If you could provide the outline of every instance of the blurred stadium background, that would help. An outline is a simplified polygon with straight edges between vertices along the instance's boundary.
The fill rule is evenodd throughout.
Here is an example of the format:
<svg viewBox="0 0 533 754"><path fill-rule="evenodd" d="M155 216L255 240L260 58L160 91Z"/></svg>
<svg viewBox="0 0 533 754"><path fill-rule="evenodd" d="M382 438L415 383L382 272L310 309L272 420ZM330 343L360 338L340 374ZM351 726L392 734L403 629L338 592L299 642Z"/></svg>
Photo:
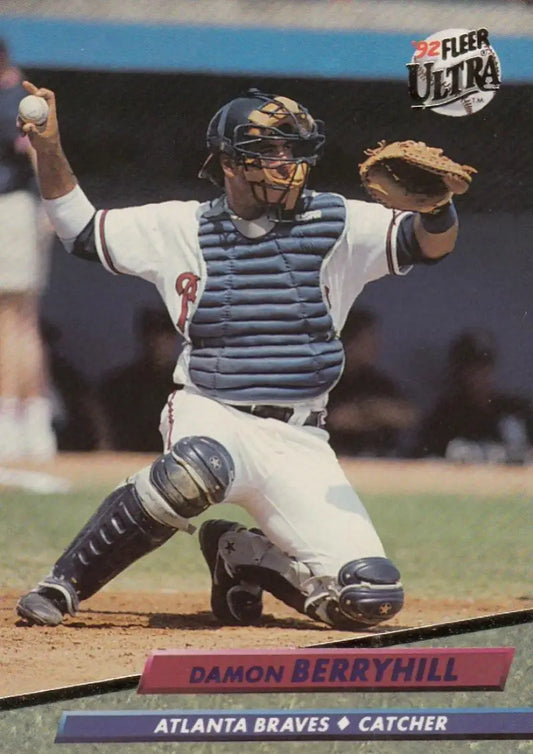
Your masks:
<svg viewBox="0 0 533 754"><path fill-rule="evenodd" d="M403 280L385 279L369 286L359 301L376 311L382 319L382 365L423 408L441 387L447 344L464 327L486 326L494 331L500 351L498 379L505 388L532 395L533 331L531 324L532 257L530 240L533 223L531 120L533 100L533 25L530 4L516 0L496 2L357 2L349 0L153 0L149 2L89 0L2 0L0 35L9 42L13 57L31 81L57 91L64 147L83 187L97 206L117 206L173 198L209 198L212 189L195 178L203 157L206 124L216 108L251 84L291 95L327 122L328 146L325 159L313 174L312 187L337 190L356 198L364 198L355 169L365 149L378 141L411 138L439 146L455 158L479 169L472 192L458 200L462 228L456 254L437 268L417 270ZM57 243L43 309L46 319L61 330L64 353L91 382L135 356L137 347L133 332L134 312L159 300L149 285L135 279L115 279L97 267L68 257ZM410 109L405 66L412 54L412 42L444 28L475 28L486 27L502 65L503 86L489 106L469 118L453 118Z"/></svg>

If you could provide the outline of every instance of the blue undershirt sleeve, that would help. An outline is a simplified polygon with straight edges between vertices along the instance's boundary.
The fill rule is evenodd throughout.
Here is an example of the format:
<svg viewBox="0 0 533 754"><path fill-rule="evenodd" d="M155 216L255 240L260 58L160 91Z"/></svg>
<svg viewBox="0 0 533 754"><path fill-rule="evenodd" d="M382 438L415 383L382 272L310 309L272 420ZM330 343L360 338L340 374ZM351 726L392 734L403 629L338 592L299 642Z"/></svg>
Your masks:
<svg viewBox="0 0 533 754"><path fill-rule="evenodd" d="M91 261L100 262L100 258L97 251L96 245L94 223L94 215L76 238L71 252L74 256Z"/></svg>
<svg viewBox="0 0 533 754"><path fill-rule="evenodd" d="M414 233L414 225L415 213L401 219L397 234L396 245L398 263L400 267L408 266L416 264L421 264L430 265L438 263L447 255L437 258L431 258L425 257Z"/></svg>

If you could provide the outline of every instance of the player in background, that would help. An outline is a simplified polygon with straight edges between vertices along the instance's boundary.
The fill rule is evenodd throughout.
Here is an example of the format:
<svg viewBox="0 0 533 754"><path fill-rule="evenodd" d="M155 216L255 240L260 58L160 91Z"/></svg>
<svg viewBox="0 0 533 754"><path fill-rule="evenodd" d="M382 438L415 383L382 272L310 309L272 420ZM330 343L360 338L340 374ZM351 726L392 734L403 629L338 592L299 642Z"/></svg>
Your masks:
<svg viewBox="0 0 533 754"><path fill-rule="evenodd" d="M307 175L324 150L323 125L295 100L251 90L222 107L211 120L207 133L208 157L200 173L223 189L219 198L207 203L175 201L97 212L78 184L61 149L53 92L26 84L27 91L47 99L51 112L46 126L25 125L37 153L40 187L50 219L68 251L78 257L99 262L111 273L138 275L157 286L173 322L186 341L173 375L176 386L160 416L164 453L112 492L53 566L51 574L20 599L17 612L30 623L54 625L133 562L161 545L179 530L192 532L191 518L223 500L243 506L260 528L249 530L224 520L207 521L200 529L200 546L213 575L212 609L222 623L250 624L260 620L263 588L306 615L342 629L374 625L395 615L403 605L403 590L397 568L387 556L365 508L345 476L329 443L324 424L328 394L342 374L344 355L339 335L349 310L366 283L390 273L401 276L415 264L432 263L454 249L458 219L451 203L430 215L395 213L377 204L348 200L337 194L306 190Z"/></svg>
<svg viewBox="0 0 533 754"><path fill-rule="evenodd" d="M33 152L29 140L16 127L18 104L27 93L22 86L22 74L10 61L6 43L0 39L0 462L25 458L42 461L53 457L56 451L56 439L52 427L52 412L49 398L45 351L39 328L39 307L40 295L46 283L51 236L38 202L38 195L32 166Z"/></svg>
<svg viewBox="0 0 533 754"><path fill-rule="evenodd" d="M462 330L449 344L447 384L420 424L413 453L414 457L443 457L451 461L467 463L492 463L527 464L533 457L533 409L529 400L518 394L502 391L497 384L496 372L499 356L493 332L482 328Z"/></svg>
<svg viewBox="0 0 533 754"><path fill-rule="evenodd" d="M377 315L368 309L354 308L349 314L342 333L346 359L342 377L330 395L328 403L328 428L332 447L339 456L382 457L398 457L403 447L404 437L414 425L417 414L414 405L408 400L400 386L379 366L380 334L380 323Z"/></svg>

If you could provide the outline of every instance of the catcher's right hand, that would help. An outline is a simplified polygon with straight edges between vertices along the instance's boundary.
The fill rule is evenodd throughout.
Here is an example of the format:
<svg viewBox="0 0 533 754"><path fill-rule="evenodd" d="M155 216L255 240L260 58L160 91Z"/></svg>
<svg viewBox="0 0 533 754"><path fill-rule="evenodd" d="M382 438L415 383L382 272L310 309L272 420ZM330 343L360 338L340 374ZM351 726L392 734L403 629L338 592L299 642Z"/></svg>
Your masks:
<svg viewBox="0 0 533 754"><path fill-rule="evenodd" d="M23 86L28 93L43 98L47 102L49 110L48 117L44 124L40 125L30 122L25 123L17 118L17 125L22 132L29 137L31 144L38 152L40 148L47 148L51 146L58 147L60 142L59 129L57 119L55 95L50 89L40 88L28 81L24 81Z"/></svg>
<svg viewBox="0 0 533 754"><path fill-rule="evenodd" d="M442 149L427 146L424 142L407 141L388 143L381 141L377 148L366 150L367 159L359 165L360 176L364 187L371 197L388 208L424 212L431 212L449 202L455 194L465 193L469 188L475 168L457 163L444 155Z"/></svg>

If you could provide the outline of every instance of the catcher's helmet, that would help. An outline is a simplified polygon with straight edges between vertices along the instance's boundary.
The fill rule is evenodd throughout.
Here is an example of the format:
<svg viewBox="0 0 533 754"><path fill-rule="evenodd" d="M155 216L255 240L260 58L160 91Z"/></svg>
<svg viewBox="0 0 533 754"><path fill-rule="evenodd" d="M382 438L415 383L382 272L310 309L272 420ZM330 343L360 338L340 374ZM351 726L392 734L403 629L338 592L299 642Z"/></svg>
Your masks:
<svg viewBox="0 0 533 754"><path fill-rule="evenodd" d="M256 89L250 89L246 94L231 101L221 108L210 121L207 132L207 146L210 153L198 176L208 178L217 185L223 186L223 175L217 154L226 153L243 167L246 180L250 183L255 197L260 202L289 211L293 209L305 186L310 166L315 165L322 153L325 140L323 123L314 119L304 107L292 99L282 96L266 94ZM287 145L290 150L281 156L265 153L264 146L277 144Z"/></svg>

